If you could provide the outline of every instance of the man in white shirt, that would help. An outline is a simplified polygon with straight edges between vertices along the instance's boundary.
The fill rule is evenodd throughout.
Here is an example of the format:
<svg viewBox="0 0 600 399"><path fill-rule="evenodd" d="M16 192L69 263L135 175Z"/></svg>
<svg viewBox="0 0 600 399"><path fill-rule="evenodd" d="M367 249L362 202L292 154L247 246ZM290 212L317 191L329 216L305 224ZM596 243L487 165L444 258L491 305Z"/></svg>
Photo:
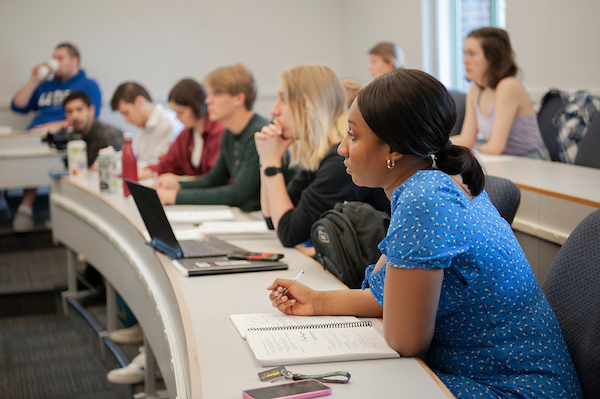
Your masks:
<svg viewBox="0 0 600 399"><path fill-rule="evenodd" d="M125 82L118 86L111 100L111 107L113 111L118 111L124 116L125 121L141 128L135 135L132 143L137 159L138 170L144 170L148 165L158 163L159 157L167 152L171 143L183 129L183 125L176 117L174 112L165 109L159 104L154 105L150 96L145 88L135 82Z"/></svg>

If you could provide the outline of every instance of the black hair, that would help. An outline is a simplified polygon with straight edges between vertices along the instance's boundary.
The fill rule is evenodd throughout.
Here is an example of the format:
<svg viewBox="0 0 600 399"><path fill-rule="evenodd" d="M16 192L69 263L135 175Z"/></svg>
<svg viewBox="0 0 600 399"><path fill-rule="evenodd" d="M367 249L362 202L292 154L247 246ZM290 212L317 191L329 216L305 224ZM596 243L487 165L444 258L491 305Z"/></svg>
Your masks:
<svg viewBox="0 0 600 399"><path fill-rule="evenodd" d="M126 82L119 85L115 91L111 100L111 107L114 112L118 110L119 103L121 100L127 103L134 103L135 99L139 96L141 96L147 100L147 101L152 102L150 95L146 89L138 83L132 82Z"/></svg>
<svg viewBox="0 0 600 399"><path fill-rule="evenodd" d="M439 169L450 175L460 174L474 197L483 191L484 181L484 173L478 161L468 148L450 144L449 137L456 120L456 108L452 98L444 86L431 75L415 69L396 69L377 78L363 89L357 97L357 105L365 121L372 131L394 151L403 154L413 154L425 159L434 155L436 164Z"/></svg>
<svg viewBox="0 0 600 399"><path fill-rule="evenodd" d="M85 103L87 107L90 107L92 103L89 97L86 93L79 91L73 91L67 96L63 102L63 107L65 107L69 102L74 100L79 99Z"/></svg>
<svg viewBox="0 0 600 399"><path fill-rule="evenodd" d="M178 105L191 107L197 119L204 117L206 115L207 109L205 102L207 95L202 85L193 79L187 78L180 81L175 85L169 94L168 101L172 101Z"/></svg>

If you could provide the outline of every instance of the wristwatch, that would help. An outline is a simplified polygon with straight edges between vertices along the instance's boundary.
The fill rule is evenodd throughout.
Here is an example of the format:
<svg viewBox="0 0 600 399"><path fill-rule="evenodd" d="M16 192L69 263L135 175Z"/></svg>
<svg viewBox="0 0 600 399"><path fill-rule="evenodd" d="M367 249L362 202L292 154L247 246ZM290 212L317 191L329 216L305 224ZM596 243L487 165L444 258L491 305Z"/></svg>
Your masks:
<svg viewBox="0 0 600 399"><path fill-rule="evenodd" d="M264 171L264 175L267 176L273 176L279 173L282 173L283 171L284 170L280 167L266 167Z"/></svg>

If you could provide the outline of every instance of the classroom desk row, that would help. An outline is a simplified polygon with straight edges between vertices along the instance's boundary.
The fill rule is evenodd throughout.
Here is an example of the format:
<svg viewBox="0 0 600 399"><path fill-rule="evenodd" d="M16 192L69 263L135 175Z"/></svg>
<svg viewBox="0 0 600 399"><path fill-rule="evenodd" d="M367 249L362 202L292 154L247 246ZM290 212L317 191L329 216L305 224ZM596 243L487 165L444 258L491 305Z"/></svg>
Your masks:
<svg viewBox="0 0 600 399"><path fill-rule="evenodd" d="M255 359L252 352L229 320L229 314L277 312L270 304L266 287L277 277L291 278L304 268L303 282L316 289L346 289L317 263L294 249L283 248L277 239L245 240L231 241L247 250L284 253L290 270L193 277L185 277L176 271L168 258L146 245L145 229L133 200L119 195L99 194L97 174L92 173L86 178L73 179L65 178L52 180L50 201L54 239L68 247L68 296L76 292L76 256L80 253L105 276L107 281L107 330L113 330L116 325L114 309L114 289L122 296L138 319L144 331L146 344L151 349L150 358L155 357L170 398L240 398L242 390L268 385L259 381L257 373L264 370ZM334 398L384 397L413 398L445 398L453 396L426 366L415 358L375 360L288 366L294 372L310 374L343 370L351 373L353 379L346 385L331 384ZM379 320L373 320L380 333L383 327ZM247 217L238 212L240 218Z"/></svg>
<svg viewBox="0 0 600 399"><path fill-rule="evenodd" d="M28 187L48 186L50 182L48 175L49 170L57 168L64 168L64 164L62 160L66 153L49 147L47 143L40 141L47 133L40 131L32 131L30 132L20 132L5 134L0 134L0 189L8 189Z"/></svg>
<svg viewBox="0 0 600 399"><path fill-rule="evenodd" d="M589 214L600 207L600 169L586 167L556 162L550 162L522 157L502 155L496 156L478 154L487 174L506 178L514 182L521 189L521 203L512 225L539 282L541 284L558 250L576 226Z"/></svg>

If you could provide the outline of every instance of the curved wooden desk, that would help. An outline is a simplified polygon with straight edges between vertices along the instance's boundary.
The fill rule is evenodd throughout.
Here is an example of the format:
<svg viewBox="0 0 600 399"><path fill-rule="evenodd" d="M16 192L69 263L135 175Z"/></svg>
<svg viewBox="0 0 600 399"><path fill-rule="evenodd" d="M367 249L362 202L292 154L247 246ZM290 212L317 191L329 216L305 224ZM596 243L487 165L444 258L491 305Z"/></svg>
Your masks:
<svg viewBox="0 0 600 399"><path fill-rule="evenodd" d="M229 314L275 312L268 300L266 287L278 276L293 278L302 268L306 271L302 281L315 289L344 289L341 285L317 263L294 249L283 248L277 239L237 241L233 243L249 250L282 252L291 268L281 271L193 277L185 277L175 271L169 259L146 245L145 229L133 200L117 195L99 195L97 176L93 175L84 180L59 179L52 183L51 207L54 238L65 245L73 253L81 253L99 270L127 303L139 321L155 356L171 398L240 398L242 390L262 386L256 374L262 370L247 344L239 335L229 320ZM446 398L452 396L434 374L414 358L391 359L289 366L292 371L309 374L340 370L350 371L353 380L347 385L333 385L333 396L341 398L360 398L370 396L408 398ZM374 319L376 327L381 331L382 324ZM76 283L70 280L70 289Z"/></svg>

